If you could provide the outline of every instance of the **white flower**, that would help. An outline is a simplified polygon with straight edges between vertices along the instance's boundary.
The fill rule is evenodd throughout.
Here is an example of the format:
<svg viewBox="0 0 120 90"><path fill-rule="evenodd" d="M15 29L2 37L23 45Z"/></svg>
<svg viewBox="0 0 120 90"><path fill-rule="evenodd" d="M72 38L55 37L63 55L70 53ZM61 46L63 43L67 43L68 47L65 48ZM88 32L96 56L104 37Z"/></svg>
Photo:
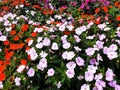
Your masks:
<svg viewBox="0 0 120 90"><path fill-rule="evenodd" d="M90 65L89 64L87 70L89 71L87 72L96 73L97 68L98 70L97 66Z"/></svg>
<svg viewBox="0 0 120 90"><path fill-rule="evenodd" d="M47 59L46 58L42 58L39 62L38 66L37 64L37 69L40 69L42 72L47 66Z"/></svg>
<svg viewBox="0 0 120 90"><path fill-rule="evenodd" d="M43 31L43 28L36 28L35 27L34 32L38 32L39 33Z"/></svg>
<svg viewBox="0 0 120 90"><path fill-rule="evenodd" d="M65 25L60 25L59 28L60 31L65 31Z"/></svg>
<svg viewBox="0 0 120 90"><path fill-rule="evenodd" d="M3 18L1 16L0 18L0 22L3 22Z"/></svg>
<svg viewBox="0 0 120 90"><path fill-rule="evenodd" d="M100 36L99 34L99 40L102 40L106 38L105 34L101 34Z"/></svg>
<svg viewBox="0 0 120 90"><path fill-rule="evenodd" d="M22 4L19 6L22 8L25 6Z"/></svg>
<svg viewBox="0 0 120 90"><path fill-rule="evenodd" d="M90 86L88 84L84 84L82 85L80 90L90 90Z"/></svg>
<svg viewBox="0 0 120 90"><path fill-rule="evenodd" d="M73 78L75 74L74 69L69 69L66 71L66 75L70 78Z"/></svg>
<svg viewBox="0 0 120 90"><path fill-rule="evenodd" d="M108 70L106 72L106 78L104 78L108 81L112 81L114 76L115 76L112 70L113 69L108 68Z"/></svg>
<svg viewBox="0 0 120 90"><path fill-rule="evenodd" d="M31 40L28 42L28 46L31 46L33 42L33 40Z"/></svg>
<svg viewBox="0 0 120 90"><path fill-rule="evenodd" d="M109 52L108 51L107 56L110 60L117 58L118 56L117 52Z"/></svg>
<svg viewBox="0 0 120 90"><path fill-rule="evenodd" d="M35 11L30 11L31 15L33 16L37 13Z"/></svg>
<svg viewBox="0 0 120 90"><path fill-rule="evenodd" d="M74 35L74 37L76 41L76 42L80 42L82 40L78 37L80 36Z"/></svg>
<svg viewBox="0 0 120 90"><path fill-rule="evenodd" d="M97 57L97 61L103 61L102 57L98 52Z"/></svg>
<svg viewBox="0 0 120 90"><path fill-rule="evenodd" d="M91 35L93 36L87 36L86 39L90 39L90 40L94 39L95 35Z"/></svg>
<svg viewBox="0 0 120 90"><path fill-rule="evenodd" d="M70 31L72 31L74 27L73 25L67 25L66 28Z"/></svg>
<svg viewBox="0 0 120 90"><path fill-rule="evenodd" d="M36 48L41 49L43 47L43 43L37 43L36 46Z"/></svg>
<svg viewBox="0 0 120 90"><path fill-rule="evenodd" d="M74 69L76 67L76 63L73 61L71 61L67 63L66 66L68 69Z"/></svg>
<svg viewBox="0 0 120 90"><path fill-rule="evenodd" d="M50 40L49 38L44 38L43 43L44 46L50 46L51 41Z"/></svg>
<svg viewBox="0 0 120 90"><path fill-rule="evenodd" d="M103 29L105 30L103 31L108 31L112 28L107 27Z"/></svg>
<svg viewBox="0 0 120 90"><path fill-rule="evenodd" d="M35 52L34 52L31 54L30 55L31 60L35 60L38 56L39 55Z"/></svg>
<svg viewBox="0 0 120 90"><path fill-rule="evenodd" d="M98 28L102 30L103 29L107 26L104 22L103 24L99 24L98 27Z"/></svg>
<svg viewBox="0 0 120 90"><path fill-rule="evenodd" d="M12 30L12 27L7 27L6 30L8 32Z"/></svg>
<svg viewBox="0 0 120 90"><path fill-rule="evenodd" d="M57 85L58 90L61 86L61 84L60 80L57 84Z"/></svg>
<svg viewBox="0 0 120 90"><path fill-rule="evenodd" d="M48 55L46 52L42 51L41 51L40 55L43 59L44 58Z"/></svg>
<svg viewBox="0 0 120 90"><path fill-rule="evenodd" d="M99 80L103 78L103 77L102 73L97 73L99 74L96 74L94 78L95 80Z"/></svg>
<svg viewBox="0 0 120 90"><path fill-rule="evenodd" d="M85 80L88 81L93 81L94 77L94 74L93 73L89 71L90 72L86 71L88 72L85 72Z"/></svg>
<svg viewBox="0 0 120 90"><path fill-rule="evenodd" d="M35 73L35 70L32 68L30 68L27 73L27 74L29 77L33 77Z"/></svg>
<svg viewBox="0 0 120 90"><path fill-rule="evenodd" d="M3 84L0 80L0 89L3 89Z"/></svg>
<svg viewBox="0 0 120 90"><path fill-rule="evenodd" d="M53 43L52 44L51 49L54 50L58 50L59 48L57 43L55 42Z"/></svg>
<svg viewBox="0 0 120 90"><path fill-rule="evenodd" d="M80 27L79 27L75 29L75 33L78 35L81 35L82 33L82 31Z"/></svg>
<svg viewBox="0 0 120 90"><path fill-rule="evenodd" d="M6 41L7 39L7 37L3 35L0 36L0 41Z"/></svg>
<svg viewBox="0 0 120 90"><path fill-rule="evenodd" d="M49 68L51 69L48 69L47 74L49 76L53 76L55 72L53 68Z"/></svg>
<svg viewBox="0 0 120 90"><path fill-rule="evenodd" d="M20 80L22 80L18 77L16 77L14 81L16 86L20 86L21 85Z"/></svg>
<svg viewBox="0 0 120 90"><path fill-rule="evenodd" d="M68 42L66 43L65 43L62 45L64 49L66 49L70 48L71 44Z"/></svg>
<svg viewBox="0 0 120 90"><path fill-rule="evenodd" d="M86 62L80 57L78 57L75 59L78 66L84 66L84 62Z"/></svg>
<svg viewBox="0 0 120 90"><path fill-rule="evenodd" d="M43 38L42 37L38 37L37 41L39 44L40 40L41 42Z"/></svg>
<svg viewBox="0 0 120 90"><path fill-rule="evenodd" d="M25 69L25 65L20 65L16 71L19 73L20 73Z"/></svg>
<svg viewBox="0 0 120 90"><path fill-rule="evenodd" d="M95 52L95 49L90 47L90 48L85 49L85 51L88 56L92 56Z"/></svg>
<svg viewBox="0 0 120 90"><path fill-rule="evenodd" d="M74 46L74 48L77 52L81 51L81 48L77 47L79 46Z"/></svg>

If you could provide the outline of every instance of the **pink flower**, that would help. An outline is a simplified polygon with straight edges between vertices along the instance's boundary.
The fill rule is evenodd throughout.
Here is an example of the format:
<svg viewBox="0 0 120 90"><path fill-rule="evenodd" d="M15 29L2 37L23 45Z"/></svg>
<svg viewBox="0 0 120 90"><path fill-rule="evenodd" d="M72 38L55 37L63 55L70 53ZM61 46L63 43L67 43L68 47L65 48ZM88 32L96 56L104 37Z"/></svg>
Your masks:
<svg viewBox="0 0 120 90"><path fill-rule="evenodd" d="M112 70L113 69L108 68L108 70L106 72L106 78L104 78L108 81L112 81L114 76L115 76Z"/></svg>
<svg viewBox="0 0 120 90"><path fill-rule="evenodd" d="M33 77L35 74L35 70L32 68L30 68L27 73L29 77Z"/></svg>

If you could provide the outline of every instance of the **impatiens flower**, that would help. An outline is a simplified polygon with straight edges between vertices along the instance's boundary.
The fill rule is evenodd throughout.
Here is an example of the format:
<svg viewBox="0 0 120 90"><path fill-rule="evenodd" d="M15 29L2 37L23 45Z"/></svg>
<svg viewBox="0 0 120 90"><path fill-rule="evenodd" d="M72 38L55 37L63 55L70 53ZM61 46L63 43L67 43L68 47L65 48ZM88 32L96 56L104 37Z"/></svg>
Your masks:
<svg viewBox="0 0 120 90"><path fill-rule="evenodd" d="M45 58L41 58L43 59L40 59L38 66L37 64L37 69L40 69L42 72L47 66L47 59Z"/></svg>
<svg viewBox="0 0 120 90"><path fill-rule="evenodd" d="M107 56L110 60L117 58L118 56L117 52L109 52L108 51Z"/></svg>
<svg viewBox="0 0 120 90"><path fill-rule="evenodd" d="M44 46L50 46L51 41L50 40L49 38L44 38L43 43Z"/></svg>
<svg viewBox="0 0 120 90"><path fill-rule="evenodd" d="M100 41L96 41L96 44L98 49L102 49L103 47L104 42Z"/></svg>
<svg viewBox="0 0 120 90"><path fill-rule="evenodd" d="M68 69L66 72L67 77L69 78L73 78L75 74L74 69Z"/></svg>
<svg viewBox="0 0 120 90"><path fill-rule="evenodd" d="M95 80L99 80L102 79L103 76L102 73L97 73L99 74L96 74L94 78Z"/></svg>
<svg viewBox="0 0 120 90"><path fill-rule="evenodd" d="M99 24L98 27L99 29L103 30L107 25L104 23L103 24Z"/></svg>
<svg viewBox="0 0 120 90"><path fill-rule="evenodd" d="M21 85L21 81L20 83L21 79L22 78L16 77L14 81L16 86L20 86Z"/></svg>
<svg viewBox="0 0 120 90"><path fill-rule="evenodd" d="M85 49L85 53L89 56L91 56L95 53L95 49L90 47L90 48Z"/></svg>
<svg viewBox="0 0 120 90"><path fill-rule="evenodd" d="M0 36L0 41L6 41L7 39L7 37L3 35Z"/></svg>
<svg viewBox="0 0 120 90"><path fill-rule="evenodd" d="M53 43L52 44L51 49L54 50L58 50L59 48L57 43L55 42Z"/></svg>
<svg viewBox="0 0 120 90"><path fill-rule="evenodd" d="M43 38L42 37L38 37L37 40L38 44L41 40L42 41Z"/></svg>
<svg viewBox="0 0 120 90"><path fill-rule="evenodd" d="M28 46L31 46L33 44L33 40L31 40L28 42Z"/></svg>
<svg viewBox="0 0 120 90"><path fill-rule="evenodd" d="M88 72L95 73L96 73L97 68L98 70L97 66L92 65L88 65L88 69L87 67Z"/></svg>
<svg viewBox="0 0 120 90"><path fill-rule="evenodd" d="M52 76L56 73L55 72L53 68L49 68L51 69L48 69L47 74L48 76Z"/></svg>
<svg viewBox="0 0 120 90"><path fill-rule="evenodd" d="M63 51L62 57L63 59L72 60L72 57L73 59L75 55L73 51L68 51L70 52L66 51L64 53Z"/></svg>
<svg viewBox="0 0 120 90"><path fill-rule="evenodd" d="M78 66L84 66L84 62L86 62L80 57L78 57L75 59Z"/></svg>
<svg viewBox="0 0 120 90"><path fill-rule="evenodd" d="M108 81L112 81L114 76L115 76L112 70L113 69L108 68L108 70L106 72L106 78L104 78Z"/></svg>
<svg viewBox="0 0 120 90"><path fill-rule="evenodd" d="M41 49L43 47L43 43L39 42L41 43L38 43L36 44L36 48Z"/></svg>
<svg viewBox="0 0 120 90"><path fill-rule="evenodd" d="M62 86L60 81L57 83L57 87L58 89Z"/></svg>
<svg viewBox="0 0 120 90"><path fill-rule="evenodd" d="M120 85L115 85L115 90L120 90Z"/></svg>
<svg viewBox="0 0 120 90"><path fill-rule="evenodd" d="M27 75L30 77L33 77L35 74L35 70L32 68L31 68L27 71Z"/></svg>
<svg viewBox="0 0 120 90"><path fill-rule="evenodd" d="M25 65L20 65L16 71L19 73L20 73L25 69Z"/></svg>
<svg viewBox="0 0 120 90"><path fill-rule="evenodd" d="M88 81L93 81L94 77L94 74L93 73L89 71L90 72L86 71L88 72L85 72L85 80Z"/></svg>
<svg viewBox="0 0 120 90"><path fill-rule="evenodd" d="M108 84L109 86L114 87L117 85L116 81L110 81Z"/></svg>
<svg viewBox="0 0 120 90"><path fill-rule="evenodd" d="M35 27L34 32L38 32L39 33L43 31L43 28L36 28Z"/></svg>
<svg viewBox="0 0 120 90"><path fill-rule="evenodd" d="M3 84L0 80L0 89L3 89Z"/></svg>
<svg viewBox="0 0 120 90"><path fill-rule="evenodd" d="M66 66L69 70L70 68L73 69L76 67L76 63L73 61L71 61L67 63Z"/></svg>
<svg viewBox="0 0 120 90"><path fill-rule="evenodd" d="M7 76L3 73L0 73L0 81L4 81L6 77Z"/></svg>
<svg viewBox="0 0 120 90"><path fill-rule="evenodd" d="M76 42L80 42L82 40L78 37L80 36L74 35L75 40Z"/></svg>
<svg viewBox="0 0 120 90"><path fill-rule="evenodd" d="M90 86L87 84L83 84L80 89L81 90L90 90Z"/></svg>
<svg viewBox="0 0 120 90"><path fill-rule="evenodd" d="M102 35L97 35L99 36L99 40L102 40L106 38L106 35L104 34L100 34Z"/></svg>
<svg viewBox="0 0 120 90"><path fill-rule="evenodd" d="M41 51L40 55L43 59L44 58L48 55L46 52L42 51Z"/></svg>
<svg viewBox="0 0 120 90"><path fill-rule="evenodd" d="M64 49L66 49L70 48L71 44L67 42L62 45Z"/></svg>
<svg viewBox="0 0 120 90"><path fill-rule="evenodd" d="M81 48L77 47L79 46L74 46L75 51L79 52L80 50L81 52Z"/></svg>

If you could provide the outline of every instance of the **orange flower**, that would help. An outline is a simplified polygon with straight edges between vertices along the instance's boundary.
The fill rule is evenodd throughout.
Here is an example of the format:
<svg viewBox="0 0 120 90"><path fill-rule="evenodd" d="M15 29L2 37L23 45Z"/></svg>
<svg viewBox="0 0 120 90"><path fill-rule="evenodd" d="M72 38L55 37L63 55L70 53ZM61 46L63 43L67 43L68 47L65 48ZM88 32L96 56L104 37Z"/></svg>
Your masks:
<svg viewBox="0 0 120 90"><path fill-rule="evenodd" d="M3 10L8 11L11 9L7 6L3 6Z"/></svg>
<svg viewBox="0 0 120 90"><path fill-rule="evenodd" d="M16 31L15 30L11 30L10 33L10 35L15 35L16 33Z"/></svg>
<svg viewBox="0 0 120 90"><path fill-rule="evenodd" d="M11 50L15 50L22 49L24 45L24 43L19 43L21 44L10 44L10 48Z"/></svg>
<svg viewBox="0 0 120 90"><path fill-rule="evenodd" d="M29 28L28 24L23 24L21 29L23 32L28 30L28 26Z"/></svg>
<svg viewBox="0 0 120 90"><path fill-rule="evenodd" d="M6 77L7 76L3 73L0 73L0 81L4 81Z"/></svg>
<svg viewBox="0 0 120 90"><path fill-rule="evenodd" d="M9 40L5 40L7 41L4 41L4 45L7 45L5 46L9 45Z"/></svg>
<svg viewBox="0 0 120 90"><path fill-rule="evenodd" d="M120 16L117 16L116 19L116 21L120 21Z"/></svg>
<svg viewBox="0 0 120 90"><path fill-rule="evenodd" d="M13 29L17 26L14 24L11 25L12 29Z"/></svg>
<svg viewBox="0 0 120 90"><path fill-rule="evenodd" d="M5 54L5 60L8 60L13 56L14 52L12 51L8 52L10 53Z"/></svg>
<svg viewBox="0 0 120 90"><path fill-rule="evenodd" d="M117 7L119 3L117 0L114 4L114 6L116 6Z"/></svg>
<svg viewBox="0 0 120 90"><path fill-rule="evenodd" d="M27 65L27 61L24 59L23 59L19 62L23 65Z"/></svg>
<svg viewBox="0 0 120 90"><path fill-rule="evenodd" d="M18 41L19 40L19 36L17 36L13 38L15 39L13 40Z"/></svg>
<svg viewBox="0 0 120 90"><path fill-rule="evenodd" d="M6 68L5 65L1 65L0 68L0 73L4 73L3 72L5 69Z"/></svg>
<svg viewBox="0 0 120 90"><path fill-rule="evenodd" d="M68 35L72 33L69 31L66 31L62 32L66 35Z"/></svg>
<svg viewBox="0 0 120 90"><path fill-rule="evenodd" d="M0 65L4 64L3 63L2 59L1 61L0 59Z"/></svg>
<svg viewBox="0 0 120 90"><path fill-rule="evenodd" d="M108 10L107 6L104 6L103 9L106 14L108 11Z"/></svg>
<svg viewBox="0 0 120 90"><path fill-rule="evenodd" d="M30 36L34 37L38 34L35 32L34 32L30 34L32 35Z"/></svg>
<svg viewBox="0 0 120 90"><path fill-rule="evenodd" d="M95 10L95 14L96 13L100 12L100 8L96 8Z"/></svg>
<svg viewBox="0 0 120 90"><path fill-rule="evenodd" d="M27 38L26 40L27 44L31 39L32 41L32 38Z"/></svg>

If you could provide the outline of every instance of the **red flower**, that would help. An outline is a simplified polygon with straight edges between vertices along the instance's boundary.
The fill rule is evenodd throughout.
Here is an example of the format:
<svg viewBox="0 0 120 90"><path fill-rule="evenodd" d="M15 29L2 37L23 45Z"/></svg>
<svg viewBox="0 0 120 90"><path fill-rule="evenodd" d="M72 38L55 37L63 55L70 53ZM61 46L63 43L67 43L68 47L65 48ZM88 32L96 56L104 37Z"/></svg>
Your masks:
<svg viewBox="0 0 120 90"><path fill-rule="evenodd" d="M11 30L10 33L10 35L15 35L16 33L16 31L15 30Z"/></svg>
<svg viewBox="0 0 120 90"><path fill-rule="evenodd" d="M7 76L3 73L0 73L0 81L4 81L6 77Z"/></svg>
<svg viewBox="0 0 120 90"><path fill-rule="evenodd" d="M4 41L4 45L7 45L5 46L9 45L9 40L5 40L7 41Z"/></svg>
<svg viewBox="0 0 120 90"><path fill-rule="evenodd" d="M5 60L8 60L13 56L14 52L12 51L8 53L6 53L5 58Z"/></svg>
<svg viewBox="0 0 120 90"><path fill-rule="evenodd" d="M15 39L13 40L18 41L19 40L19 36L17 36L13 38Z"/></svg>
<svg viewBox="0 0 120 90"><path fill-rule="evenodd" d="M27 24L23 24L21 29L23 32L28 30L29 25Z"/></svg>
<svg viewBox="0 0 120 90"><path fill-rule="evenodd" d="M116 19L116 21L120 21L120 16L117 16Z"/></svg>
<svg viewBox="0 0 120 90"><path fill-rule="evenodd" d="M24 59L23 59L19 62L23 65L27 65L27 61Z"/></svg>
<svg viewBox="0 0 120 90"><path fill-rule="evenodd" d="M35 32L34 32L30 34L32 35L30 36L34 37L38 34Z"/></svg>
<svg viewBox="0 0 120 90"><path fill-rule="evenodd" d="M108 9L105 5L103 8L104 12L106 12L107 14L108 10Z"/></svg>

